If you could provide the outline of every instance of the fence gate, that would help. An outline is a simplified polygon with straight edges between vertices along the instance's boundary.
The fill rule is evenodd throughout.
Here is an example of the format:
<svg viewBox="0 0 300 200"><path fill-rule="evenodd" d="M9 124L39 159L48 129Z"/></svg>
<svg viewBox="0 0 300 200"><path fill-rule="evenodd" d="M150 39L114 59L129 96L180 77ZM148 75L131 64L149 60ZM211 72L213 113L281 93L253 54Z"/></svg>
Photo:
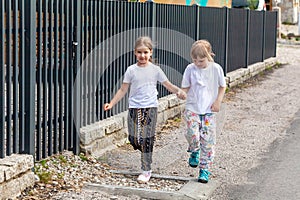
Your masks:
<svg viewBox="0 0 300 200"><path fill-rule="evenodd" d="M79 116L78 95L79 89L74 87L74 83L80 63L79 61L80 43L80 21L81 1L55 0L38 0L36 6L37 15L36 22L36 70L36 129L35 133L36 149L36 158L40 159L65 150L73 150L75 154L79 152L79 125L74 123L76 116Z"/></svg>
<svg viewBox="0 0 300 200"><path fill-rule="evenodd" d="M64 150L71 150L75 153L79 153L79 126L75 119L79 116L78 95L78 85L74 87L74 83L80 63L79 57L80 47L80 24L81 0L76 1L62 0L40 0L24 1L7 0L0 3L0 23L1 27L0 36L0 151L0 159L15 153L27 153L35 156L36 161Z"/></svg>

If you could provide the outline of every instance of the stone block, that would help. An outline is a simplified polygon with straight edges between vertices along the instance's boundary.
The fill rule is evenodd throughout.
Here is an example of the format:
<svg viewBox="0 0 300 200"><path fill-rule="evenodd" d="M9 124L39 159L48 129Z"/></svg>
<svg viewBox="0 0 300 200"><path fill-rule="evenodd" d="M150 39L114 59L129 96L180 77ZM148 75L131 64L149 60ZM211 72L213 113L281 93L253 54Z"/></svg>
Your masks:
<svg viewBox="0 0 300 200"><path fill-rule="evenodd" d="M123 128L124 126L123 121L124 123L124 120L122 116L117 116L119 115L115 116L114 116L106 120L103 120L105 127L105 131L106 135L108 135L117 131Z"/></svg>
<svg viewBox="0 0 300 200"><path fill-rule="evenodd" d="M98 122L91 125L81 128L80 133L80 142L84 145L90 144L93 141L99 138L101 138L105 136L105 128L106 128L104 124L100 122Z"/></svg>
<svg viewBox="0 0 300 200"><path fill-rule="evenodd" d="M160 125L165 123L164 114L165 113L162 112L158 113L157 118L157 125Z"/></svg>
<svg viewBox="0 0 300 200"><path fill-rule="evenodd" d="M14 199L21 194L22 191L26 189L26 188L34 185L35 181L35 176L33 172L31 171L26 171L28 172L24 173L19 177L10 180L0 184L0 189L1 199Z"/></svg>
<svg viewBox="0 0 300 200"><path fill-rule="evenodd" d="M160 98L158 104L158 113L160 113L168 109L169 103L168 104L168 99L166 98Z"/></svg>
<svg viewBox="0 0 300 200"><path fill-rule="evenodd" d="M234 71L227 73L226 77L227 76L229 80L229 82L233 82L243 76L249 71L244 68L239 68L241 69L238 69Z"/></svg>
<svg viewBox="0 0 300 200"><path fill-rule="evenodd" d="M127 137L127 129L123 129L114 133L98 139L94 141L88 145L84 146L82 145L81 147L82 151L88 154L89 155L95 156L99 156L107 151L107 149L112 149L119 145L125 144Z"/></svg>
<svg viewBox="0 0 300 200"><path fill-rule="evenodd" d="M13 154L10 156L8 156L3 159L1 159L1 163L0 166L2 166L1 171L0 179L3 179L3 175L4 177L4 181L6 181L18 176L20 174L32 169L34 166L34 162L33 157L32 155L18 154Z"/></svg>
<svg viewBox="0 0 300 200"><path fill-rule="evenodd" d="M175 94L171 94L173 95L168 95L169 99L168 97L168 108L171 108L177 106L182 103L180 99L178 98L177 97Z"/></svg>
<svg viewBox="0 0 300 200"><path fill-rule="evenodd" d="M0 164L0 184L5 181L5 171L9 170L7 169L9 168L5 166L1 166Z"/></svg>
<svg viewBox="0 0 300 200"><path fill-rule="evenodd" d="M181 107L177 106L179 107L174 107L169 109L165 111L164 112L164 118L165 120L173 118L181 114Z"/></svg>

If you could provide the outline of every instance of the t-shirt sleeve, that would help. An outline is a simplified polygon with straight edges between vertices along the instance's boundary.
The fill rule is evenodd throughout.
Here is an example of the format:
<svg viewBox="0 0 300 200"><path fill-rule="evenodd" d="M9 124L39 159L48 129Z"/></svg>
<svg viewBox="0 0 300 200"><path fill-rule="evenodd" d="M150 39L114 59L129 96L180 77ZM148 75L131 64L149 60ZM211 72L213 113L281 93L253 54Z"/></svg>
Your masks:
<svg viewBox="0 0 300 200"><path fill-rule="evenodd" d="M123 83L131 83L131 72L130 68L127 68L127 70L125 72L123 80Z"/></svg>
<svg viewBox="0 0 300 200"><path fill-rule="evenodd" d="M187 88L190 87L191 83L190 82L190 72L189 68L186 68L183 75L181 87L183 88Z"/></svg>
<svg viewBox="0 0 300 200"><path fill-rule="evenodd" d="M219 66L219 86L224 87L226 87L226 80L225 79L224 72L221 66Z"/></svg>
<svg viewBox="0 0 300 200"><path fill-rule="evenodd" d="M161 83L162 83L166 81L168 81L168 79L164 72L163 71L160 67L157 67L158 71L157 77L158 75L157 80Z"/></svg>

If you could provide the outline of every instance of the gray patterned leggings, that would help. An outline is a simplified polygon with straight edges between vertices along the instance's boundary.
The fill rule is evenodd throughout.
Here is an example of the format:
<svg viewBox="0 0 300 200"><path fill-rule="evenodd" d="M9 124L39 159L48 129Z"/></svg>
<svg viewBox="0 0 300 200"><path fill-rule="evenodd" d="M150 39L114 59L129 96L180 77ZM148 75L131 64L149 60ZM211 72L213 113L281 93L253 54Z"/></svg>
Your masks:
<svg viewBox="0 0 300 200"><path fill-rule="evenodd" d="M150 171L151 169L152 157L153 149L155 138L155 131L157 119L157 107L151 108L129 108L127 120L128 120L128 131L129 135L128 138L131 144L135 150L137 149L141 151L141 169L144 171Z"/></svg>

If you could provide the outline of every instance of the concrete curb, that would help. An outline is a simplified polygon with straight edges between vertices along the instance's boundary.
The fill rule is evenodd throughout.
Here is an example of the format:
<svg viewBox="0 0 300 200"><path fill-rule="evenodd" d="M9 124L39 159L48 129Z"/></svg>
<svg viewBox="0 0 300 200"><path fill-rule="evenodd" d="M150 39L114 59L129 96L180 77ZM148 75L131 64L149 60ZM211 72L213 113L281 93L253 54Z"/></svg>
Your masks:
<svg viewBox="0 0 300 200"><path fill-rule="evenodd" d="M195 179L185 177L171 176L166 176L157 174L153 174L152 177L161 179L178 180L187 181L180 190L176 191L167 191L150 189L129 187L123 186L109 185L105 185L90 183L86 183L83 188L83 190L88 190L105 192L109 194L116 195L130 196L134 195L138 196L142 198L150 199L171 200L205 200L209 198L212 194L215 189L221 184L215 180L210 180L209 183L205 184L200 183ZM127 175L132 175L134 176L140 174L136 172L118 171L114 171L114 170L110 172Z"/></svg>

